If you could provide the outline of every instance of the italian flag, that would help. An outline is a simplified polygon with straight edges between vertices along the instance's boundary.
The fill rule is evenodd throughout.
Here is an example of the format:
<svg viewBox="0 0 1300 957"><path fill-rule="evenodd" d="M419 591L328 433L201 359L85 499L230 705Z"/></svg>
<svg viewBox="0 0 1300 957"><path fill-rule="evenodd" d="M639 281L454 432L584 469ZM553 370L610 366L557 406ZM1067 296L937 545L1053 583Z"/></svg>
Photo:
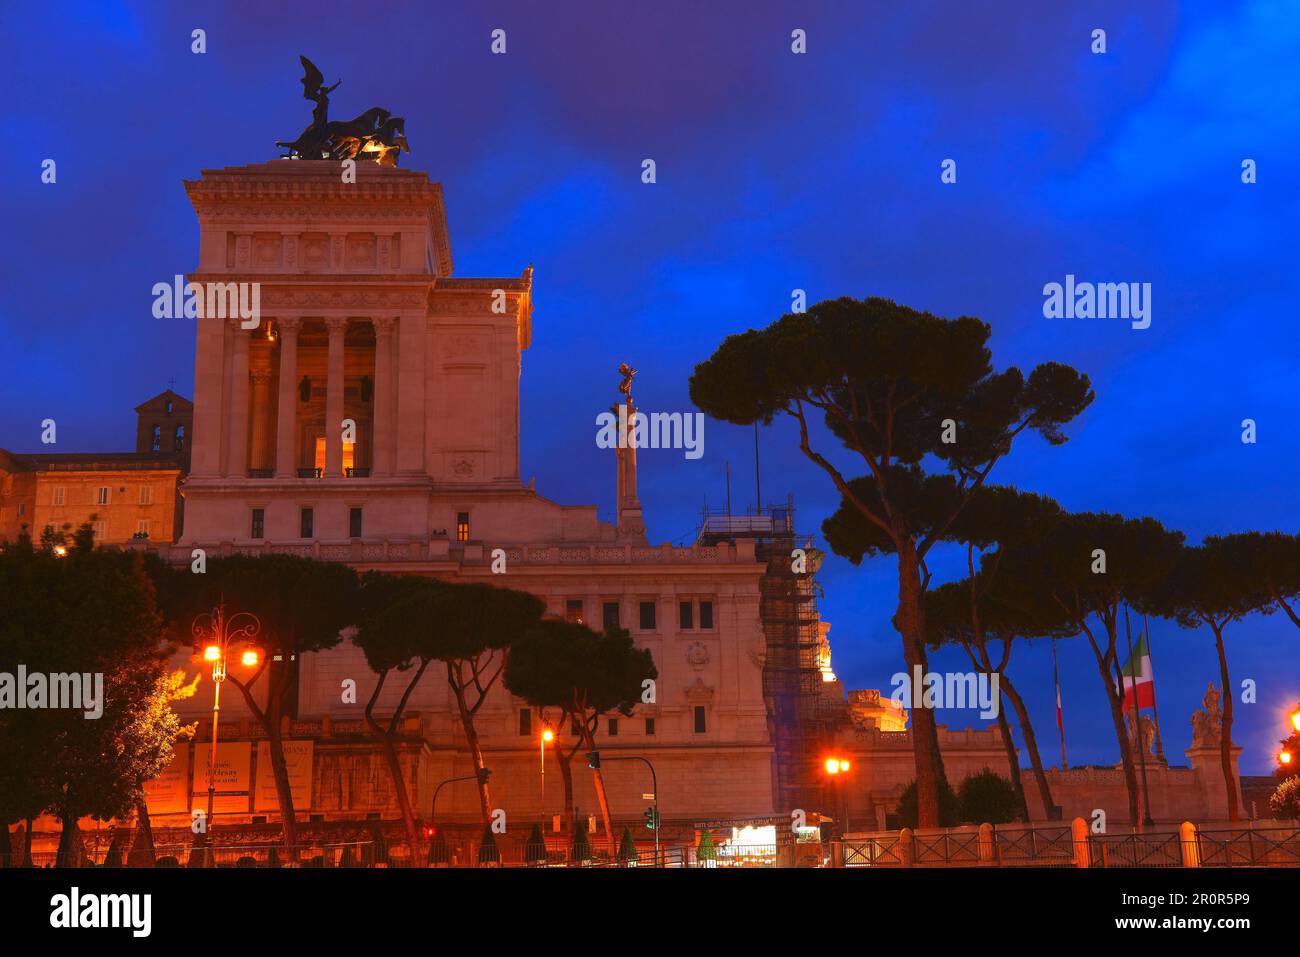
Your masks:
<svg viewBox="0 0 1300 957"><path fill-rule="evenodd" d="M1135 707L1140 709L1153 707L1155 702L1153 676L1146 635L1139 638L1132 655L1121 671L1123 682L1123 711L1126 713Z"/></svg>

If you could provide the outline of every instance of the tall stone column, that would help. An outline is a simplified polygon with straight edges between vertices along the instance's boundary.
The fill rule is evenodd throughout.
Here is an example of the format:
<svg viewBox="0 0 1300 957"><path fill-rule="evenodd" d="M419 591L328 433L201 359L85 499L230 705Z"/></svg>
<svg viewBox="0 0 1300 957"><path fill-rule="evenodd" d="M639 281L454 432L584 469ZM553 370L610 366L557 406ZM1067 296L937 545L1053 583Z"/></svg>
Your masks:
<svg viewBox="0 0 1300 957"><path fill-rule="evenodd" d="M427 317L423 312L403 314L399 319L398 380L396 399L397 418L396 469L401 474L422 474L426 472L425 449L426 392L425 379Z"/></svg>
<svg viewBox="0 0 1300 957"><path fill-rule="evenodd" d="M197 335L194 385L194 423L189 438L191 450L191 474L195 476L218 476L221 470L221 449L226 409L223 388L225 361L225 324L219 319L205 318L197 321Z"/></svg>
<svg viewBox="0 0 1300 957"><path fill-rule="evenodd" d="M297 459L297 434L296 430L298 397L297 392L297 357L298 337L301 324L300 317L277 319L280 343L275 472L277 478L296 477Z"/></svg>
<svg viewBox="0 0 1300 957"><path fill-rule="evenodd" d="M231 390L227 475L246 478L248 457L249 411L250 382L249 377L249 332L239 327L239 319L232 321L232 339Z"/></svg>
<svg viewBox="0 0 1300 957"><path fill-rule="evenodd" d="M393 419L397 398L397 384L393 360L393 333L396 323L395 317L374 317L372 321L376 336L375 357L374 421L373 437L374 445L373 457L374 471L377 475L392 475L394 467L393 454Z"/></svg>
<svg viewBox="0 0 1300 957"><path fill-rule="evenodd" d="M334 478L342 476L342 427L344 408L344 336L347 324L346 317L328 317L326 321L328 333L326 412L325 421L325 477Z"/></svg>
<svg viewBox="0 0 1300 957"><path fill-rule="evenodd" d="M269 440L271 421L270 385L273 377L272 371L269 367L256 369L251 372L252 388L252 420L251 451L249 467L255 469L265 469L272 466L271 460L273 453Z"/></svg>

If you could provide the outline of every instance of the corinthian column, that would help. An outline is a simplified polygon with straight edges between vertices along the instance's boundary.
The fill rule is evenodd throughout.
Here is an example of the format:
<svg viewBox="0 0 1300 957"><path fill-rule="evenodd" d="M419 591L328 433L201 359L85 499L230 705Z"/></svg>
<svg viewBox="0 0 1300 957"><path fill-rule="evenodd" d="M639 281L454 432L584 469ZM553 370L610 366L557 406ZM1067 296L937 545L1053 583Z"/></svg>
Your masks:
<svg viewBox="0 0 1300 957"><path fill-rule="evenodd" d="M327 375L325 430L326 453L324 477L334 478L342 476L342 425L344 409L344 336L348 320L343 317L330 317L325 320L328 332Z"/></svg>
<svg viewBox="0 0 1300 957"><path fill-rule="evenodd" d="M239 326L239 319L232 321L232 346L231 383L232 391L230 409L228 464L227 474L246 478L247 470L249 415L249 332Z"/></svg>
<svg viewBox="0 0 1300 957"><path fill-rule="evenodd" d="M296 317L277 319L280 344L275 473L277 478L296 477L297 347L301 320Z"/></svg>
<svg viewBox="0 0 1300 957"><path fill-rule="evenodd" d="M273 375L270 368L261 368L252 371L252 420L251 453L249 467L253 469L264 469L270 466L271 450L269 446L269 437L271 412L270 399L270 386Z"/></svg>
<svg viewBox="0 0 1300 957"><path fill-rule="evenodd" d="M393 333L396 323L395 317L374 317L372 321L376 338L375 357L374 421L373 440L374 444L373 457L374 470L376 475L392 475L394 466L393 459L393 416L396 403L397 385L393 361Z"/></svg>

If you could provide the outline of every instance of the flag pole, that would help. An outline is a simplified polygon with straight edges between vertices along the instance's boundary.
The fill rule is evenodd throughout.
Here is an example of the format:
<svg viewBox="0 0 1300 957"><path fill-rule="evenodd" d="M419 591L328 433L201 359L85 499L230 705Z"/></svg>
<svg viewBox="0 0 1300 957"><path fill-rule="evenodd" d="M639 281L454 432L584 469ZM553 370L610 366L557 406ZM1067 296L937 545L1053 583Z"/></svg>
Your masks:
<svg viewBox="0 0 1300 957"><path fill-rule="evenodd" d="M1164 755L1158 711L1154 680L1154 665L1152 660L1151 666L1152 670L1152 687L1153 709L1155 724L1155 734L1157 758L1163 763L1167 763ZM1151 642L1148 617L1144 611L1144 634L1148 659L1151 659Z"/></svg>
<svg viewBox="0 0 1300 957"><path fill-rule="evenodd" d="M1132 676L1133 701L1135 714L1134 727L1142 780L1143 802L1143 816L1142 823L1144 827L1154 825L1150 809L1149 790L1147 779L1145 757L1146 748L1143 742L1141 721L1142 715L1137 690L1137 674ZM1125 612L1126 632L1129 655L1129 668L1136 668L1133 653L1128 603L1125 601ZM1121 695L1125 694L1121 674Z"/></svg>
<svg viewBox="0 0 1300 957"><path fill-rule="evenodd" d="M1062 765L1062 770L1068 769L1065 740L1063 725L1063 711L1061 701L1058 664L1057 659L1057 639L1052 637L1052 648L1054 679L1056 694L1057 721L1060 738Z"/></svg>

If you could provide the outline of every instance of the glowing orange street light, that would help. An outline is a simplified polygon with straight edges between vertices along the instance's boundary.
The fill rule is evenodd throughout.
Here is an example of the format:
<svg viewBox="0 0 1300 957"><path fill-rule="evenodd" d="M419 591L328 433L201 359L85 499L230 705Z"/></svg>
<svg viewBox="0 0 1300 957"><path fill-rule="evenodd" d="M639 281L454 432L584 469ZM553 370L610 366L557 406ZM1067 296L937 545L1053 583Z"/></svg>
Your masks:
<svg viewBox="0 0 1300 957"><path fill-rule="evenodd" d="M850 767L849 761L836 758L827 758L823 765L828 774L833 775L843 772L847 772Z"/></svg>
<svg viewBox="0 0 1300 957"><path fill-rule="evenodd" d="M58 545L53 548L54 554L58 557L66 557L67 553L67 548L62 545Z"/></svg>
<svg viewBox="0 0 1300 957"><path fill-rule="evenodd" d="M545 749L547 744L553 742L555 735L553 729L549 727L544 727L540 735L540 798L539 815L542 833L545 834Z"/></svg>
<svg viewBox="0 0 1300 957"><path fill-rule="evenodd" d="M1300 708L1297 709L1290 714L1290 719L1294 729L1298 732L1300 732Z"/></svg>
<svg viewBox="0 0 1300 957"><path fill-rule="evenodd" d="M1278 758L1279 763L1283 765L1288 765L1292 763L1293 757L1290 751L1284 750L1279 753Z"/></svg>
<svg viewBox="0 0 1300 957"><path fill-rule="evenodd" d="M542 733L542 742L549 743L554 740L554 732L549 728L545 728Z"/></svg>
<svg viewBox="0 0 1300 957"><path fill-rule="evenodd" d="M244 651L241 657L241 665L252 667L257 665L259 661L259 655L257 651L253 649L249 649Z"/></svg>
<svg viewBox="0 0 1300 957"><path fill-rule="evenodd" d="M221 650L219 646L215 645L209 645L204 652L204 660L211 662L215 662L219 660L221 656Z"/></svg>

